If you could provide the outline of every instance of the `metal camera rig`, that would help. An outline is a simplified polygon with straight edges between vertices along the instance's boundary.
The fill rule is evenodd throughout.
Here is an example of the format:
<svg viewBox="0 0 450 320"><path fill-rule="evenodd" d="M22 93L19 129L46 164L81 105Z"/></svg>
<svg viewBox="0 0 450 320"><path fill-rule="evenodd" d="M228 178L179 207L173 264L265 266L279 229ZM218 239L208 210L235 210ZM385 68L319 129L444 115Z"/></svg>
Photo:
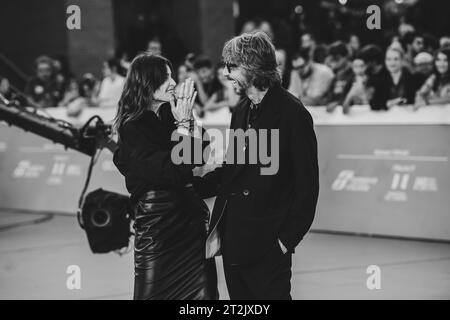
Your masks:
<svg viewBox="0 0 450 320"><path fill-rule="evenodd" d="M80 128L75 127L67 121L56 119L49 115L45 115L35 107L24 107L14 101L9 101L0 94L0 120L17 127L60 144L67 148L83 153L91 158L85 183L79 199L77 216L79 224L86 232L91 250L95 253L104 253L118 250L128 247L130 235L130 224L132 217L130 204L127 196L99 189L85 195L98 153L105 148L113 152L117 149L117 144L112 138L112 126L106 123L98 116L93 116Z"/></svg>

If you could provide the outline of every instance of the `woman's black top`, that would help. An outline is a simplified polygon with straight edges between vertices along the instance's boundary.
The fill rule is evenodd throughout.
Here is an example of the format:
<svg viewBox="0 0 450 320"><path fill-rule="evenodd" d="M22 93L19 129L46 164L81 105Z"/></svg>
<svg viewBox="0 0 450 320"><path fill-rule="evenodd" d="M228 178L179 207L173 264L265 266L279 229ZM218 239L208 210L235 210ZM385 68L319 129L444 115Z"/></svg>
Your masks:
<svg viewBox="0 0 450 320"><path fill-rule="evenodd" d="M185 164L175 165L171 159L171 149L178 141L171 141L171 136L176 127L169 102L160 106L159 117L152 111L147 111L139 119L127 122L119 130L119 137L118 148L114 154L113 160L115 165L125 177L126 185L127 189L131 195L131 199L134 204L146 191L157 189L166 189L181 188L192 181L192 174L193 164Z"/></svg>
<svg viewBox="0 0 450 320"><path fill-rule="evenodd" d="M205 247L209 214L208 208L192 187L185 186L193 180L193 164L174 164L171 157L171 150L178 141L171 141L172 133L176 130L170 104L163 104L159 110L159 117L152 111L147 111L140 119L128 122L119 131L120 140L118 148L114 155L114 162L125 178L127 187L134 205L134 224L135 236L134 251L135 269L134 300L146 299L163 300L182 299L192 300L217 299L217 279L214 259L205 259ZM188 136L189 142L202 143L201 139L192 139Z"/></svg>

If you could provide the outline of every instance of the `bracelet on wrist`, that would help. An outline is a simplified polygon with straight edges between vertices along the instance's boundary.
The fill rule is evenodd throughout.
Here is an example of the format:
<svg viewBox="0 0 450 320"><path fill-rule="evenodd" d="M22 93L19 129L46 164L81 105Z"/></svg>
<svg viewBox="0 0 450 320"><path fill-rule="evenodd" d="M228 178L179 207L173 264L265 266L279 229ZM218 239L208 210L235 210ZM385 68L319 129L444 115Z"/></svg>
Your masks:
<svg viewBox="0 0 450 320"><path fill-rule="evenodd" d="M174 121L174 124L177 125L183 123L190 123L188 122L193 121L193 119L186 118L176 121Z"/></svg>
<svg viewBox="0 0 450 320"><path fill-rule="evenodd" d="M184 128L189 129L189 126L185 124L178 124L177 127L180 128L180 127Z"/></svg>
<svg viewBox="0 0 450 320"><path fill-rule="evenodd" d="M195 122L193 118L188 119L186 118L178 121L175 121L174 123L177 127L181 127L185 128L190 131L188 132L193 132L195 127Z"/></svg>

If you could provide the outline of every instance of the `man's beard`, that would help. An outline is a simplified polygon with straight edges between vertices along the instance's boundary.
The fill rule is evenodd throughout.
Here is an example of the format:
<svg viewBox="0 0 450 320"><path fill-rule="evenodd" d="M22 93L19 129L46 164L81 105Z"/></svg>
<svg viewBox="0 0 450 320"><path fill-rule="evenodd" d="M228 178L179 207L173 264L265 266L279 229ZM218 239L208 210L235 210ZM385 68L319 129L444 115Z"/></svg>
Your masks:
<svg viewBox="0 0 450 320"><path fill-rule="evenodd" d="M244 82L236 81L235 79L236 84L234 85L233 86L237 95L243 96L246 95L247 90L249 87L249 86L248 82L242 83Z"/></svg>

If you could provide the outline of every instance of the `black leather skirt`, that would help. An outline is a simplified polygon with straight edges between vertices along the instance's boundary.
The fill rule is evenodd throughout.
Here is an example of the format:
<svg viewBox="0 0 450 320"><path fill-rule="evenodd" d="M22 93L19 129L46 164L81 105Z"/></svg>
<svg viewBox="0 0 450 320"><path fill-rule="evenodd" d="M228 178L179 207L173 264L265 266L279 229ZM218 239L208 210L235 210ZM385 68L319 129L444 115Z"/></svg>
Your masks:
<svg viewBox="0 0 450 320"><path fill-rule="evenodd" d="M135 209L135 221L134 225L135 233L135 273L134 300L150 299L155 300L201 300L218 299L217 278L215 263L214 259L205 260L205 245L209 210L203 200L199 198L190 186L183 190L152 190L143 195L137 202Z"/></svg>

